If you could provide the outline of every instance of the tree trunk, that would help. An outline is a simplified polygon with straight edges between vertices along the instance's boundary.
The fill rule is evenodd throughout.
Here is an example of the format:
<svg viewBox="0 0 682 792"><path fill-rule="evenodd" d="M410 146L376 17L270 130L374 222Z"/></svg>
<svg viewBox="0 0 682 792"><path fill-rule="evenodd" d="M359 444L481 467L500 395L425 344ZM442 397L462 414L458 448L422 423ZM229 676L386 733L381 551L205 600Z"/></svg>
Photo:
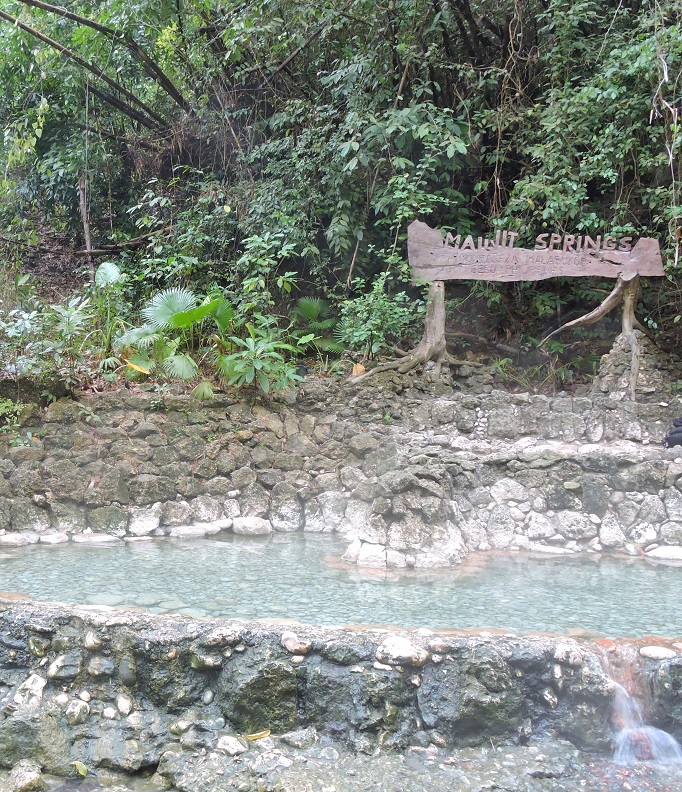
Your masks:
<svg viewBox="0 0 682 792"><path fill-rule="evenodd" d="M410 352L406 352L396 349L396 353L400 355L401 359L380 365L358 376L351 378L351 382L357 383L371 376L385 371L396 370L399 374L404 374L419 366L431 361L435 362L434 379L439 377L443 362L455 365L468 365L477 366L482 365L474 362L454 360L446 351L445 321L445 281L434 281L430 283L429 289L424 333L419 345Z"/></svg>

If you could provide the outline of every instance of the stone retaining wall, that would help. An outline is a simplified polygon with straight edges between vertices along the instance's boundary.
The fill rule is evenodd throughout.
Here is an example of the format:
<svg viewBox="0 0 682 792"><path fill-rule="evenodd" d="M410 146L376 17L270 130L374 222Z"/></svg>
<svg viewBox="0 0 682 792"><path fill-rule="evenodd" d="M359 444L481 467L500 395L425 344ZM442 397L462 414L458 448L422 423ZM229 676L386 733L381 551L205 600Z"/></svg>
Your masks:
<svg viewBox="0 0 682 792"><path fill-rule="evenodd" d="M61 400L29 417L27 425L34 437L21 446L3 449L0 465L0 544L135 540L150 535L192 536L226 530L249 534L276 531L338 531L350 540L346 560L369 565L432 567L456 563L470 550L492 548L515 548L551 552L624 548L632 554L645 551L654 557L680 558L682 539L682 462L676 449L665 450L658 444L676 407L655 404L637 405L600 398L543 397L495 392L478 396L462 394L434 397L367 387L355 392L317 381L306 383L299 395L266 407L217 397L206 406L187 397L111 394L76 402Z"/></svg>
<svg viewBox="0 0 682 792"><path fill-rule="evenodd" d="M330 739L371 754L377 747L399 749L412 745L454 747L496 744L526 744L529 740L565 738L585 750L611 750L612 735L609 719L615 686L604 672L594 647L566 638L439 634L426 631L340 630L260 624L151 615L112 609L77 608L0 600L0 766L8 767L23 759L33 759L46 771L67 775L74 760L95 767L131 772L154 767L181 752L234 756L250 748L245 736L266 729L294 746L305 747L320 739ZM655 696L649 717L678 736L682 734L678 692L682 678L682 659L672 650L662 649L672 660L641 660Z"/></svg>

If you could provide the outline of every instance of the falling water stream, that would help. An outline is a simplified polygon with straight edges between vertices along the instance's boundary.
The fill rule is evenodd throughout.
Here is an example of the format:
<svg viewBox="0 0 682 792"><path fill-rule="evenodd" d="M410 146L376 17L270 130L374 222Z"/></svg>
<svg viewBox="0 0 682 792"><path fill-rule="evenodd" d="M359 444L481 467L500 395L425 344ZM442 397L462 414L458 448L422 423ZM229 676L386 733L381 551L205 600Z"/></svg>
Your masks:
<svg viewBox="0 0 682 792"><path fill-rule="evenodd" d="M636 650L631 646L613 645L603 656L604 667L616 686L611 715L611 722L615 732L614 762L621 765L630 765L640 762L656 762L666 764L682 764L682 747L672 735L661 729L647 724L645 716L647 698L646 687L639 668Z"/></svg>

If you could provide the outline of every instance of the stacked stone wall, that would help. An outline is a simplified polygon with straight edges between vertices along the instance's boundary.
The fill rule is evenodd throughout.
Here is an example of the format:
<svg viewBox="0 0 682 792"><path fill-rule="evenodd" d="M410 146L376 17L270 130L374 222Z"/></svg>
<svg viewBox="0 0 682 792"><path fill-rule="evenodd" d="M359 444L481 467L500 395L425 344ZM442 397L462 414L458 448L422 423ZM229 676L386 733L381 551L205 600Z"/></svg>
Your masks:
<svg viewBox="0 0 682 792"><path fill-rule="evenodd" d="M432 567L457 563L469 551L504 548L560 553L617 549L675 559L682 551L682 462L675 449L665 450L658 443L676 409L668 405L640 405L595 398L546 397L495 392L478 396L463 394L434 397L366 388L357 392L315 382L306 384L296 401L249 405L221 396L206 405L186 397L160 397L154 394L110 394L77 402L63 399L28 418L26 444L2 449L0 468L0 544L139 540L151 536L189 537L229 530L242 534L281 531L339 532L349 539L346 560L366 565Z"/></svg>

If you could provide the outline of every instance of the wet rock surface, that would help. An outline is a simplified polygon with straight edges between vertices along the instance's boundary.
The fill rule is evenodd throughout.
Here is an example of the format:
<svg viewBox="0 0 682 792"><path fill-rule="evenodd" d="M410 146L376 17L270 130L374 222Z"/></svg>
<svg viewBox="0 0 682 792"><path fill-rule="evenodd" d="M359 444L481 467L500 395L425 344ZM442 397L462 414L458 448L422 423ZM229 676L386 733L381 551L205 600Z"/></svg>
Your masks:
<svg viewBox="0 0 682 792"><path fill-rule="evenodd" d="M346 777L358 780L358 786L337 786L340 791L385 783L384 773L404 773L406 789L453 789L465 763L481 763L481 790L493 770L513 789L542 789L543 780L566 778L566 790L576 767L588 768L588 761L566 745L608 755L614 739L608 719L616 687L603 670L596 647L570 639L477 634L437 634L430 631L340 630L268 624L158 616L108 608L79 608L0 601L0 766L10 769L25 759L49 773L66 776L73 772L73 761L82 762L91 772L154 773L170 780L178 789L306 789L314 777L325 777L330 789ZM681 733L679 660L641 657L653 682L656 721L676 735ZM418 786L421 771L432 774L432 786ZM537 758L555 749L562 755L556 762ZM525 760L504 759L509 751Z"/></svg>
<svg viewBox="0 0 682 792"><path fill-rule="evenodd" d="M218 395L207 405L179 395L160 400L152 394L106 394L77 403L64 399L30 415L27 425L41 441L30 446L0 449L0 544L13 546L45 542L120 543L122 539L164 535L182 538L224 531L246 534L298 531L338 532L350 542L346 560L361 566L432 568L458 564L467 553L479 549L530 549L538 552L621 550L676 561L682 552L682 459L658 444L677 407L666 402L635 404L598 394L590 397L550 397L500 392L423 394L415 383L389 378L357 390L323 380L307 380L293 400L251 405Z"/></svg>
<svg viewBox="0 0 682 792"><path fill-rule="evenodd" d="M287 743L288 737L270 738L250 743L248 749L232 754L225 748L202 753L177 747L165 753L156 773L143 776L124 776L101 771L83 780L58 778L42 774L43 788L51 792L162 792L167 789L185 792L302 792L383 792L398 788L407 792L482 792L496 789L511 792L576 792L587 789L597 792L672 792L682 785L682 770L673 766L642 764L630 767L619 767L610 762L580 754L568 743L540 743L521 747L491 746L453 751L415 746L401 754L353 754L337 744L314 737L310 745L297 749ZM19 792L7 786L7 781L0 776L1 792Z"/></svg>

